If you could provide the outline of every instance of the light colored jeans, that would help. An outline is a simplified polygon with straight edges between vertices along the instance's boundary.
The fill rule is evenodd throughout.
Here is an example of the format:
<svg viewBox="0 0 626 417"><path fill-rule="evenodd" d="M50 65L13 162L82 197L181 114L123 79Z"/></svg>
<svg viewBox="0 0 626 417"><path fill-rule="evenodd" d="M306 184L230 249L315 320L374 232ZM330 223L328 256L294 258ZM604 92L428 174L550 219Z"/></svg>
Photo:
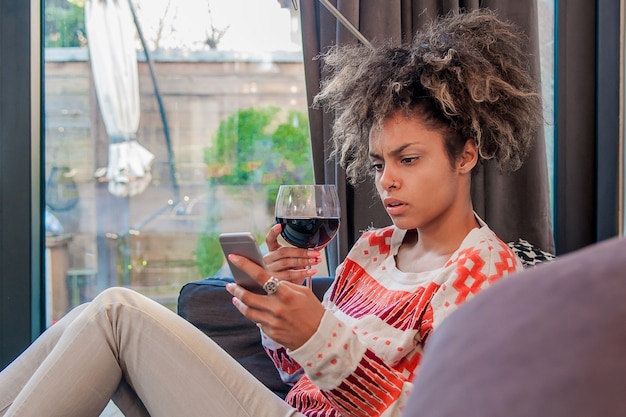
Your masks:
<svg viewBox="0 0 626 417"><path fill-rule="evenodd" d="M126 416L194 416L236 417L241 416L265 416L269 417L302 416L268 389L209 338L188 322L161 305L133 291L122 288L111 288L101 293L91 302L76 308L42 334L24 353L0 373L0 416L14 416L81 417L98 416L111 397Z"/></svg>

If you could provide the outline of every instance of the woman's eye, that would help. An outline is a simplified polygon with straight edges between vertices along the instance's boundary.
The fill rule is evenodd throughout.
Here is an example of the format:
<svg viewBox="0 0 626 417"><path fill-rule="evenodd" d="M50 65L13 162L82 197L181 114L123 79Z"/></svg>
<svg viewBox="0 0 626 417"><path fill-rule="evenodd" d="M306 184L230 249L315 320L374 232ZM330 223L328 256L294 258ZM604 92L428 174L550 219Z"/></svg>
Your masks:
<svg viewBox="0 0 626 417"><path fill-rule="evenodd" d="M406 157L401 159L401 163L406 165L411 164L417 160L419 158L417 157Z"/></svg>
<svg viewBox="0 0 626 417"><path fill-rule="evenodd" d="M375 171L380 172L383 168L383 164L379 163L373 163L371 166L371 168Z"/></svg>

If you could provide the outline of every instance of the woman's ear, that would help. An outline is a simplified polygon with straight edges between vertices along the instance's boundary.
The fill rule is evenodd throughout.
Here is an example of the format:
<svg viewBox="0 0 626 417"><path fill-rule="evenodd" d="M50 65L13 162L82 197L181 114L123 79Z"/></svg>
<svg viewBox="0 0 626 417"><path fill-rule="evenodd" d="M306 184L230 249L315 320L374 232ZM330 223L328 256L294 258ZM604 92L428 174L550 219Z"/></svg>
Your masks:
<svg viewBox="0 0 626 417"><path fill-rule="evenodd" d="M476 143L474 139L468 139L465 143L461 156L459 160L458 167L460 173L467 173L471 172L476 165L478 161L478 149Z"/></svg>

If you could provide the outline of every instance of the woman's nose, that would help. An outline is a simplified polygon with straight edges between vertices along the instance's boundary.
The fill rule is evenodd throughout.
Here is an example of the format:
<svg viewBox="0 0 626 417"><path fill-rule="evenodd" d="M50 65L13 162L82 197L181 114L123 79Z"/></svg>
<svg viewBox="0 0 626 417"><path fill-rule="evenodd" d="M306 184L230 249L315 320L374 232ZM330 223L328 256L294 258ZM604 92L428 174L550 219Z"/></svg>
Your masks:
<svg viewBox="0 0 626 417"><path fill-rule="evenodd" d="M388 189L397 188L397 184L396 177L391 170L389 170L386 166L381 173L380 172L379 181L381 188L386 189Z"/></svg>

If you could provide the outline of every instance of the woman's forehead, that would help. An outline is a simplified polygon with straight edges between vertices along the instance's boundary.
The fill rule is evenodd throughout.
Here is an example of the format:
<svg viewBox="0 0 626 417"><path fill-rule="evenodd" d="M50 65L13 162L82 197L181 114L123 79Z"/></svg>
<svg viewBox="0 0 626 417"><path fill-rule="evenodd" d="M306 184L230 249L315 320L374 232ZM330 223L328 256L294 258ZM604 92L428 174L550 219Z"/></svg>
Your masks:
<svg viewBox="0 0 626 417"><path fill-rule="evenodd" d="M382 156L382 153L397 152L407 149L413 149L420 147L443 146L444 138L443 133L438 129L433 128L424 123L421 117L414 115L408 116L402 115L386 119L383 124L372 128L369 135L369 144L370 154L374 153Z"/></svg>

